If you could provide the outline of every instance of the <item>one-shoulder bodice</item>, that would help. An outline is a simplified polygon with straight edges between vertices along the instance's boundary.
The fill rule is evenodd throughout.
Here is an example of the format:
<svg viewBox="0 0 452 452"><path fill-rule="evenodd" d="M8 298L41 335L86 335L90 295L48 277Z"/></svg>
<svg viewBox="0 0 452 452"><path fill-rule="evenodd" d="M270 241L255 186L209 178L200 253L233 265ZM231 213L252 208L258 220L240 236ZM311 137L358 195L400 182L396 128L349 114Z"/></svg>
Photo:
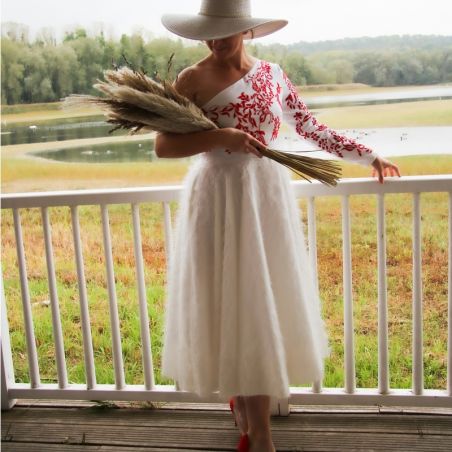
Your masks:
<svg viewBox="0 0 452 452"><path fill-rule="evenodd" d="M206 115L220 127L234 127L248 133L269 147L278 137L282 122L287 123L300 137L316 144L319 148L342 158L364 165L368 165L376 158L376 153L369 148L319 123L309 110L301 99L292 83L278 64L257 59L250 71L241 78L218 93L205 104L202 109Z"/></svg>

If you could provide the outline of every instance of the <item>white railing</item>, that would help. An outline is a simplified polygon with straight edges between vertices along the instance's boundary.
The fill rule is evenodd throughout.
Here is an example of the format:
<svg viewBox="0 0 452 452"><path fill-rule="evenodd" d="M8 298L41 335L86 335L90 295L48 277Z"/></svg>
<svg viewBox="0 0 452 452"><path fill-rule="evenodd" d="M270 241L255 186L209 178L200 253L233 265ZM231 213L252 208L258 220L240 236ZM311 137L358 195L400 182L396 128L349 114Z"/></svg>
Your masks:
<svg viewBox="0 0 452 452"><path fill-rule="evenodd" d="M172 245L172 229L169 202L178 200L183 186L162 186L158 187L11 194L2 196L2 209L12 209L17 250L30 382L25 384L15 382L2 278L2 332L1 336L2 408L6 409L14 405L16 398L36 398L98 400L201 401L195 394L179 391L176 385L155 385L150 340L141 241L139 203L158 202L163 204L166 253ZM321 196L342 196L343 277L344 297L344 362L345 388L322 388L319 381L313 382L312 388L291 387L290 400L272 400L272 413L289 414L289 404L327 404L425 406L452 406L452 175L409 177L387 179L382 186L373 179L345 179L334 189L318 183L292 181L297 198L308 198L308 241L311 261L317 278L315 198ZM423 389L423 358L421 259L421 237L420 192L447 192L449 196L448 307L447 390ZM389 387L387 300L386 274L385 199L387 193L412 193L413 197L413 376L411 389L395 389ZM353 314L349 196L360 194L373 194L377 196L378 297L378 388L356 388L355 377ZM140 319L144 385L125 385L108 213L108 204L131 204ZM99 205L101 210L102 227L107 277L115 385L96 384L96 382L78 214L80 205ZM70 206L71 214L80 304L86 384L68 384L61 327L48 208L53 206ZM40 378L29 292L20 217L20 208L41 208L42 215L58 380L58 384L42 384ZM204 402L219 401L215 393Z"/></svg>

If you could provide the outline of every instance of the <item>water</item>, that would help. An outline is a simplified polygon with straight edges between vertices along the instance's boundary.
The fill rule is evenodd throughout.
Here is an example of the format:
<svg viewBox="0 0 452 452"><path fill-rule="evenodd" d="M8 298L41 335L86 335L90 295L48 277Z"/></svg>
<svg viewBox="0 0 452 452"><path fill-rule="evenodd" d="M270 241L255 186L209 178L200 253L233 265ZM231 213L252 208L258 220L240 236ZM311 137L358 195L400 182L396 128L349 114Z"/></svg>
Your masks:
<svg viewBox="0 0 452 452"><path fill-rule="evenodd" d="M154 140L148 140L139 141L93 145L46 151L42 151L29 153L31 156L66 162L97 163L132 162L145 161L152 161L157 159L154 150Z"/></svg>
<svg viewBox="0 0 452 452"><path fill-rule="evenodd" d="M320 107L324 108L344 106L363 105L370 105L394 103L412 101L439 100L452 99L452 86L435 86L421 89L412 89L388 91L377 93L364 93L344 95L311 97L306 97L306 105L309 107Z"/></svg>
<svg viewBox="0 0 452 452"><path fill-rule="evenodd" d="M126 135L128 131L122 130L117 130L110 134L108 133L114 126L104 121L104 115L98 116L91 116L53 120L35 121L32 123L20 123L2 124L1 141L2 145L8 145L28 143L47 142L62 141L76 139Z"/></svg>
<svg viewBox="0 0 452 452"><path fill-rule="evenodd" d="M404 127L382 128L348 129L337 129L337 132L369 147L382 157L407 156L409 155L444 154L452 155L452 126L438 126L436 127ZM315 152L311 152L317 149L317 146L306 140L299 138L293 133L289 133L277 143L277 149L293 152L304 152L309 151L309 156L322 158L323 157L330 158L332 155L323 151Z"/></svg>
<svg viewBox="0 0 452 452"><path fill-rule="evenodd" d="M123 130L117 130L111 134L107 132L112 129L113 125L106 123L103 115L53 120L37 121L31 123L20 123L2 124L1 143L5 145L28 143L63 141L73 139L91 138L109 136L124 136L128 132ZM314 108L323 108L350 105L365 105L434 99L452 99L452 86L434 86L421 89L410 89L373 93L342 95L306 98L306 103L314 114Z"/></svg>
<svg viewBox="0 0 452 452"><path fill-rule="evenodd" d="M346 129L338 131L372 148L383 157L403 155L416 155L429 153L452 154L452 127L406 127L400 128ZM106 123L103 115L41 121L30 124L19 123L2 125L2 145L59 141L110 136L108 132L114 126ZM74 148L35 152L29 154L36 157L68 162L105 163L137 161L151 161L156 159L153 140L148 139L130 142L125 137L125 142L119 143L80 146ZM439 99L452 98L452 86L439 86L413 90L401 90L378 93L317 97L305 99L312 112L315 106L323 108L331 106L382 103L423 100L435 98ZM317 148L305 140L293 134L284 140L280 140L278 149L293 151L312 151ZM322 151L311 154L321 157L331 157L331 155ZM110 135L125 136L128 131L118 130Z"/></svg>

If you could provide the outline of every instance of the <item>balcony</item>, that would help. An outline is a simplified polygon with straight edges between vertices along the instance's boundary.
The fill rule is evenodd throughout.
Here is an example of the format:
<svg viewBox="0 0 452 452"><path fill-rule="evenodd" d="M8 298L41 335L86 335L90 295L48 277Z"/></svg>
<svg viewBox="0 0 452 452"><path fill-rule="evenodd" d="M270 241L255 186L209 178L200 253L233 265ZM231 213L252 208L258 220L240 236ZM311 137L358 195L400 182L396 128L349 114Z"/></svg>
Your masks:
<svg viewBox="0 0 452 452"><path fill-rule="evenodd" d="M161 205L166 254L172 245L171 202L177 202L182 186L156 187L11 194L2 196L2 209L12 211L20 288L28 377L27 382L16 381L15 364L18 358L13 356L8 321L8 300L2 287L2 409L16 408L4 414L4 450L187 450L233 450L239 436L227 409L213 393L207 400L179 390L177 385L156 384L151 335L143 256L140 205L157 203ZM344 179L336 188L300 181L292 181L296 196L307 205L307 235L310 257L317 274L317 229L325 220L316 214L316 199L330 197L341 197L343 317L343 387L323 387L323 382L314 381L311 387L291 387L290 399L272 401L272 408L275 444L278 450L392 450L451 450L452 444L452 400L452 274L452 175L438 176L417 176L389 179L381 186L371 179ZM422 243L421 196L438 191L447 197L447 207L439 213L448 223L448 252L447 339L445 360L448 364L446 386L439 389L424 388L422 250L430 245ZM356 385L354 306L350 199L360 195L376 198L377 253L378 319L378 383L376 387L363 388ZM390 370L386 238L386 211L390 205L389 196L404 194L412 197L412 348L405 351L412 357L411 388L390 387ZM123 346L118 317L118 305L109 213L112 206L122 204L130 205L139 321L143 384L127 384L124 372ZM85 271L78 206L99 206L108 297L109 322L114 380L112 384L97 383ZM70 208L72 240L76 268L83 355L84 382L75 384L68 380L65 344L63 337L50 216L48 211L57 206ZM21 211L30 208L40 209L41 214L51 312L57 382L42 382L30 296L28 270L22 230ZM103 401L139 402L161 408L145 411L137 409L100 411L93 408L81 409L94 400L101 406Z"/></svg>

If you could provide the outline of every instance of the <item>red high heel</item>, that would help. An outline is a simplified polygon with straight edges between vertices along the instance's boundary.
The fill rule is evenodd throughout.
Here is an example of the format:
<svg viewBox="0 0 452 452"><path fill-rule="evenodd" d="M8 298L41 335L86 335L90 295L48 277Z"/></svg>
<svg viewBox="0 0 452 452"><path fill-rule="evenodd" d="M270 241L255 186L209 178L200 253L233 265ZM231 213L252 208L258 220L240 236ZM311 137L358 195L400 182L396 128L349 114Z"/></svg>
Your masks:
<svg viewBox="0 0 452 452"><path fill-rule="evenodd" d="M244 433L246 434L241 435L241 437L237 447L237 451L240 452L248 452L249 450L249 439L248 434ZM229 402L231 411L234 414L234 401L232 397ZM237 422L234 415L235 427L236 425L237 427Z"/></svg>
<svg viewBox="0 0 452 452"><path fill-rule="evenodd" d="M241 436L238 446L238 452L249 452L249 439L248 434L245 434Z"/></svg>
<svg viewBox="0 0 452 452"><path fill-rule="evenodd" d="M235 418L234 411L234 401L232 397L229 402L230 406L230 409L234 416L235 427L236 425L237 427L237 422Z"/></svg>

